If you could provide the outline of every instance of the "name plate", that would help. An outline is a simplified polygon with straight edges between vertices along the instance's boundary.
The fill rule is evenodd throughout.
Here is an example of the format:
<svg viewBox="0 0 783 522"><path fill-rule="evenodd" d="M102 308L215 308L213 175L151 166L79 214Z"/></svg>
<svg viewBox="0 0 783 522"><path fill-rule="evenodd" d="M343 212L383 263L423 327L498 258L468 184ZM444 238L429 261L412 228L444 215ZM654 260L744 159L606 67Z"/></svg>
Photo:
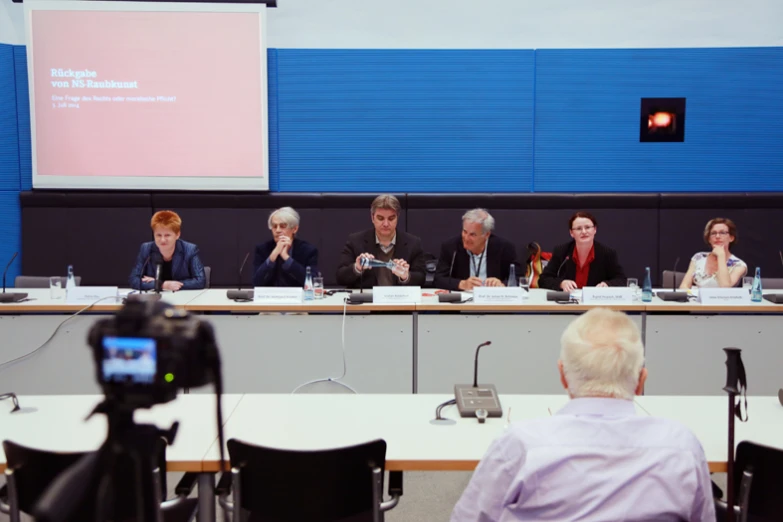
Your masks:
<svg viewBox="0 0 783 522"><path fill-rule="evenodd" d="M93 304L99 301L103 304L115 304L118 297L119 287L85 286L77 286L66 290L66 304ZM114 298L113 302L110 298Z"/></svg>
<svg viewBox="0 0 783 522"><path fill-rule="evenodd" d="M473 292L473 297L474 303L483 305L506 304L523 304L523 293L521 287L485 287L474 287Z"/></svg>
<svg viewBox="0 0 783 522"><path fill-rule="evenodd" d="M422 300L421 287L417 286L377 286L373 288L373 304L420 304Z"/></svg>
<svg viewBox="0 0 783 522"><path fill-rule="evenodd" d="M634 288L626 287L584 287L582 290L582 303L594 305L621 304L633 304Z"/></svg>
<svg viewBox="0 0 783 522"><path fill-rule="evenodd" d="M750 295L747 289L743 288L700 288L698 293L700 304L725 305L731 305L750 304Z"/></svg>
<svg viewBox="0 0 783 522"><path fill-rule="evenodd" d="M267 304L289 304L293 305L302 303L304 299L304 288L270 287L254 287L254 303Z"/></svg>

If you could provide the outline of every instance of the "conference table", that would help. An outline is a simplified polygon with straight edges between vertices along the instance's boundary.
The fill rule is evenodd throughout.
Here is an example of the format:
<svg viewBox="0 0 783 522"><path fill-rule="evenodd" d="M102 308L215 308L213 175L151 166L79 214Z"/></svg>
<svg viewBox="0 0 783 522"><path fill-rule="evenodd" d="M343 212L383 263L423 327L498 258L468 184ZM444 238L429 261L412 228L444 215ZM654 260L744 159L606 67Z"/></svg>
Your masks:
<svg viewBox="0 0 783 522"><path fill-rule="evenodd" d="M455 406L445 408L442 416L457 421L451 425L433 424L436 406L454 396L439 394L230 394L222 396L224 437L277 448L301 450L341 447L380 438L387 442L386 469L392 471L472 471L493 440L511 423L554 415L568 400L567 395L500 395L503 417L487 419L486 424L479 424L475 418L460 418ZM85 418L102 397L93 395L19 396L21 412L10 414L10 401L0 402L0 438L33 447L58 451L89 451L99 448L107 433L104 417ZM180 420L180 431L167 452L168 470L199 473L199 521L215 520L214 474L220 470L214 396L199 394L182 394L175 401L136 412L136 422L153 422L166 429L175 420ZM725 472L727 464L727 397L669 396L646 396L635 397L637 415L653 415L677 420L694 432L704 448L711 472ZM748 440L775 447L783 447L783 407L776 396L754 396L748 398L749 421L736 423L736 441ZM0 450L0 472L6 468L5 454Z"/></svg>
<svg viewBox="0 0 783 522"><path fill-rule="evenodd" d="M481 351L480 378L507 393L560 393L556 367L560 334L575 316L594 306L581 304L558 304L546 300L546 290L533 290L523 304L483 305L472 303L439 303L433 290L423 289L421 303L347 305L344 292L300 304L280 305L232 302L223 289L164 292L163 300L199 315L214 325L222 357L226 391L230 393L287 393L306 383L312 391L338 391L341 382L362 393L448 393L456 382L471 382L475 346L487 340L493 344ZM778 370L783 364L783 351L777 348L783 336L782 306L767 302L728 306L666 302L654 298L652 302L609 306L627 312L641 329L646 347L646 364L650 375L644 392L655 395L721 395L725 373L723 347L741 347L752 394L773 395L783 383ZM89 308L51 299L48 289L15 290L29 292L32 301L0 304L0 335L9 340L0 349L0 381L5 389L25 394L88 394L101 392L95 380L92 358L85 341L94 321L121 308L121 302L100 302ZM52 341L33 355L11 365L2 364L39 348L66 319Z"/></svg>

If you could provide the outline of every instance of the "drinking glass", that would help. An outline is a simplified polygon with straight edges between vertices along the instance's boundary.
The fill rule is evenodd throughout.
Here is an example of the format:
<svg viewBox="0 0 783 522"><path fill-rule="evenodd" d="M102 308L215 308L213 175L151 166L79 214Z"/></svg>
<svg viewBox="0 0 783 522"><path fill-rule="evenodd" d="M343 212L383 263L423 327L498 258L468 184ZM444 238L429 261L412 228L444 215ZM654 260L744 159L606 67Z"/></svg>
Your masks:
<svg viewBox="0 0 783 522"><path fill-rule="evenodd" d="M751 292L753 284L753 277L743 277L742 281L742 285L743 289L747 289L749 293Z"/></svg>
<svg viewBox="0 0 783 522"><path fill-rule="evenodd" d="M522 276L518 278L519 282L519 286L520 286L523 292L522 297L524 299L529 299L530 282L530 278Z"/></svg>
<svg viewBox="0 0 783 522"><path fill-rule="evenodd" d="M324 284L324 280L322 276L318 276L313 278L313 282L314 298L317 299L323 299L325 294Z"/></svg>
<svg viewBox="0 0 783 522"><path fill-rule="evenodd" d="M62 299L64 296L64 290L62 286L62 277L49 277L50 299Z"/></svg>
<svg viewBox="0 0 783 522"><path fill-rule="evenodd" d="M640 290L638 283L638 278L627 278L627 286L633 289L633 301L639 301L641 297Z"/></svg>

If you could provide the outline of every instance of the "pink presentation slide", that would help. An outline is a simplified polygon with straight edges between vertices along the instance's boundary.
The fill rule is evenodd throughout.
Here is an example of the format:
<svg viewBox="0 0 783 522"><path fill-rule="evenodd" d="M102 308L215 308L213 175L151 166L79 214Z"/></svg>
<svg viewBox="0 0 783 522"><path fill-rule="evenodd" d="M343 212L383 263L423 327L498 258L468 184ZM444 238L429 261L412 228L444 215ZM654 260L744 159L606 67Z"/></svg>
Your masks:
<svg viewBox="0 0 783 522"><path fill-rule="evenodd" d="M262 121L260 22L256 13L32 11L32 19L37 171L39 176L122 176L257 177L263 175L263 145L266 131Z"/></svg>

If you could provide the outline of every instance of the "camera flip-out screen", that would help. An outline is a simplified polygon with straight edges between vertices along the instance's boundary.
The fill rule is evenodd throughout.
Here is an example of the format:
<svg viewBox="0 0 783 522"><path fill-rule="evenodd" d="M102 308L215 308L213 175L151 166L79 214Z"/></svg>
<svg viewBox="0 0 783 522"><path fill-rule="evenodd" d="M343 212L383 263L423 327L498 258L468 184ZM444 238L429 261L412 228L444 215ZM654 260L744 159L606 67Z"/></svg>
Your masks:
<svg viewBox="0 0 783 522"><path fill-rule="evenodd" d="M104 382L139 384L150 384L154 382L157 368L156 343L155 339L147 338L121 337L103 337L103 353L102 370Z"/></svg>

